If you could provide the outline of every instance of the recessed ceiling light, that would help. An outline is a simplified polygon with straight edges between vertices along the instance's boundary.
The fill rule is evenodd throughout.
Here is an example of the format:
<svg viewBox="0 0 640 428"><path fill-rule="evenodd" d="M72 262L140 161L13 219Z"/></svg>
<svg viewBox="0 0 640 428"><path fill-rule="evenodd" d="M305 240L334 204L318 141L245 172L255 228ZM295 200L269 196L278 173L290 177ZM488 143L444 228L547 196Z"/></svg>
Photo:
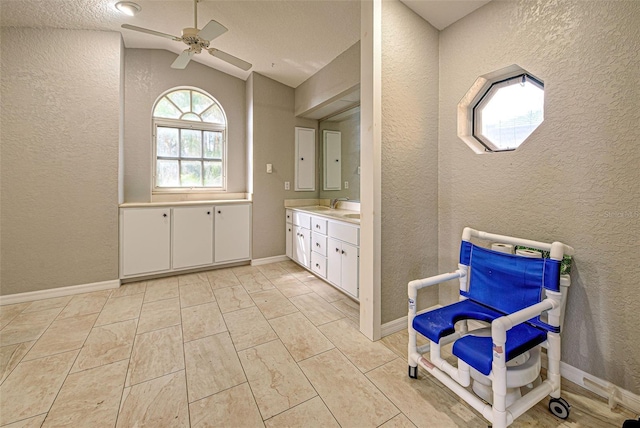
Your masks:
<svg viewBox="0 0 640 428"><path fill-rule="evenodd" d="M115 4L115 8L121 12L130 16L134 16L136 14L141 11L141 7L137 4L129 1L122 1Z"/></svg>

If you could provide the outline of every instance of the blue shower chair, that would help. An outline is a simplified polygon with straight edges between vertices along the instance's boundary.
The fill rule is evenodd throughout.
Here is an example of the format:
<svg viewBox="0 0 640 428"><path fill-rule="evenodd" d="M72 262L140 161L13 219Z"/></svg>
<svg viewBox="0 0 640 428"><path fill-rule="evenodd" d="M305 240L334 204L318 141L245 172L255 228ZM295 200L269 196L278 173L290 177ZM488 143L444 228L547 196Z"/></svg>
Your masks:
<svg viewBox="0 0 640 428"><path fill-rule="evenodd" d="M573 256L573 248L560 242L546 243L499 235L467 228L463 230L458 271L412 281L408 285L409 308L408 321L409 340L408 353L409 377L416 378L419 365L467 402L496 428L506 428L517 418L547 396L551 396L549 408L553 414L563 419L568 417L570 408L568 403L560 397L561 386L560 365L561 348L560 329L564 316L564 308L570 275L561 275L561 264L566 256ZM416 300L419 289L459 278L460 297L458 302L420 314L416 313ZM548 257L530 258L489 249L472 243L472 239L476 242L481 240L537 249L548 253ZM456 367L441 357L440 347L453 342L452 354L459 359ZM547 348L547 375L544 381L540 380L540 346ZM428 345L417 347L417 333L429 339ZM521 397L520 386L527 386L531 389ZM478 330L468 331L471 324L481 325ZM426 351L430 352L429 359L422 356ZM469 389L473 379L473 392Z"/></svg>

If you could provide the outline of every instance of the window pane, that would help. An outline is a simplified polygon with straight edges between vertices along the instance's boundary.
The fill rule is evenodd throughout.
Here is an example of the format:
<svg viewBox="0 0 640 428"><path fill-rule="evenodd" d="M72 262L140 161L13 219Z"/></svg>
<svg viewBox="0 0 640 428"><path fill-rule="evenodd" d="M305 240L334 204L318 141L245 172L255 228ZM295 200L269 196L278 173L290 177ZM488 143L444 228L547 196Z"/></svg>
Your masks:
<svg viewBox="0 0 640 428"><path fill-rule="evenodd" d="M192 111L195 113L200 114L206 109L213 104L213 100L207 96L198 92L192 91Z"/></svg>
<svg viewBox="0 0 640 428"><path fill-rule="evenodd" d="M181 118L182 120L197 121L201 121L200 117L198 115L191 113L185 113Z"/></svg>
<svg viewBox="0 0 640 428"><path fill-rule="evenodd" d="M158 127L157 130L157 156L178 157L179 153L178 150L179 130L174 128Z"/></svg>
<svg viewBox="0 0 640 428"><path fill-rule="evenodd" d="M181 113L167 98L163 97L158 103L154 111L154 117L169 118L178 119L181 115Z"/></svg>
<svg viewBox="0 0 640 428"><path fill-rule="evenodd" d="M203 157L205 158L222 159L222 132L216 132L204 131L204 145L203 150L204 152Z"/></svg>
<svg viewBox="0 0 640 428"><path fill-rule="evenodd" d="M183 112L189 112L191 103L190 98L190 90L180 90L171 93L166 96Z"/></svg>
<svg viewBox="0 0 640 428"><path fill-rule="evenodd" d="M197 130L193 130L181 129L181 156L188 158L200 158L202 155L202 143L201 145L202 132Z"/></svg>
<svg viewBox="0 0 640 428"><path fill-rule="evenodd" d="M181 161L181 169L180 178L182 187L202 187L202 167L200 161Z"/></svg>
<svg viewBox="0 0 640 428"><path fill-rule="evenodd" d="M221 124L225 124L224 114L218 105L214 104L201 115L204 122L216 123Z"/></svg>
<svg viewBox="0 0 640 428"><path fill-rule="evenodd" d="M179 167L177 160L157 160L156 182L156 186L161 187L178 187L180 183L178 175Z"/></svg>
<svg viewBox="0 0 640 428"><path fill-rule="evenodd" d="M212 162L204 161L204 186L209 187L222 187L222 162Z"/></svg>
<svg viewBox="0 0 640 428"><path fill-rule="evenodd" d="M519 77L507 86L499 87L492 92L490 91L487 98L479 112L482 126L481 134L499 149L503 150L517 148L543 121L544 90L537 85L527 81L523 82Z"/></svg>

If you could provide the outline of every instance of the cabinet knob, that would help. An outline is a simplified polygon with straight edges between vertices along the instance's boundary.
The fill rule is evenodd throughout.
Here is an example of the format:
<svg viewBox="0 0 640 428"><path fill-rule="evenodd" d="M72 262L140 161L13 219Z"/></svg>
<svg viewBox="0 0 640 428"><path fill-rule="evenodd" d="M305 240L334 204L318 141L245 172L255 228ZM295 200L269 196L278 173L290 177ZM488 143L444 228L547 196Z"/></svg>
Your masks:
<svg viewBox="0 0 640 428"><path fill-rule="evenodd" d="M163 217L165 217L166 219L167 215L166 213L165 213L163 213Z"/></svg>
<svg viewBox="0 0 640 428"><path fill-rule="evenodd" d="M318 267L320 267L318 263L316 263L316 267L320 268Z"/></svg>
<svg viewBox="0 0 640 428"><path fill-rule="evenodd" d="M315 244L317 245L315 246L320 247L320 244L318 243Z"/></svg>
<svg viewBox="0 0 640 428"><path fill-rule="evenodd" d="M305 158L301 158L301 161L305 160L303 159Z"/></svg>
<svg viewBox="0 0 640 428"><path fill-rule="evenodd" d="M219 210L216 212L219 214L221 214L221 211Z"/></svg>
<svg viewBox="0 0 640 428"><path fill-rule="evenodd" d="M212 213L209 211L207 211L207 215L210 215Z"/></svg>
<svg viewBox="0 0 640 428"><path fill-rule="evenodd" d="M340 249L338 248L336 248L336 252L340 252Z"/></svg>
<svg viewBox="0 0 640 428"><path fill-rule="evenodd" d="M345 252L346 251L342 250L342 254L345 254Z"/></svg>
<svg viewBox="0 0 640 428"><path fill-rule="evenodd" d="M335 162L339 162L339 159L336 159Z"/></svg>

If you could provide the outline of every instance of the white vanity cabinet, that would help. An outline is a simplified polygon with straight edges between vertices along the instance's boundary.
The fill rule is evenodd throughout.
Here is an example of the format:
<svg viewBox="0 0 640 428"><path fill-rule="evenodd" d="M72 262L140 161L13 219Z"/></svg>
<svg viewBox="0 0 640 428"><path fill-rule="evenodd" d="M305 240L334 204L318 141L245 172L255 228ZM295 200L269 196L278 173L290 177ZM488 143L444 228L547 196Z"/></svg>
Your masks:
<svg viewBox="0 0 640 428"><path fill-rule="evenodd" d="M329 234L327 248L327 279L333 284L354 297L358 298L359 284L359 228L339 223L330 222L329 227Z"/></svg>
<svg viewBox="0 0 640 428"><path fill-rule="evenodd" d="M286 210L287 214L285 227L288 234L292 228L291 255L286 250L289 257L321 278L353 297L357 299L359 290L359 226L350 222L337 220L327 216L315 215L294 209Z"/></svg>
<svg viewBox="0 0 640 428"><path fill-rule="evenodd" d="M310 227L311 223L311 219L310 215L294 211L293 214L293 260L305 267L310 269L311 247L311 232Z"/></svg>
<svg viewBox="0 0 640 428"><path fill-rule="evenodd" d="M216 205L209 205L202 203L185 206L148 204L124 204L120 209L120 278L130 278L183 271L187 269L210 267L230 262L247 261L251 259L251 203L231 203Z"/></svg>
<svg viewBox="0 0 640 428"><path fill-rule="evenodd" d="M171 208L153 208L151 209L126 209L121 214L121 269L123 276L139 274L149 274L169 270L171 266Z"/></svg>
<svg viewBox="0 0 640 428"><path fill-rule="evenodd" d="M285 221L286 219L285 242L285 255L290 258L293 258L293 230L292 217L293 215L291 210L286 210Z"/></svg>
<svg viewBox="0 0 640 428"><path fill-rule="evenodd" d="M172 251L173 260L172 267L175 269L192 267L196 267L213 263L213 206L200 206L196 207L191 207L173 208L173 225L172 240L173 238Z"/></svg>
<svg viewBox="0 0 640 428"><path fill-rule="evenodd" d="M247 204L245 205L235 205L215 206L215 262L218 263L250 259L251 206Z"/></svg>

